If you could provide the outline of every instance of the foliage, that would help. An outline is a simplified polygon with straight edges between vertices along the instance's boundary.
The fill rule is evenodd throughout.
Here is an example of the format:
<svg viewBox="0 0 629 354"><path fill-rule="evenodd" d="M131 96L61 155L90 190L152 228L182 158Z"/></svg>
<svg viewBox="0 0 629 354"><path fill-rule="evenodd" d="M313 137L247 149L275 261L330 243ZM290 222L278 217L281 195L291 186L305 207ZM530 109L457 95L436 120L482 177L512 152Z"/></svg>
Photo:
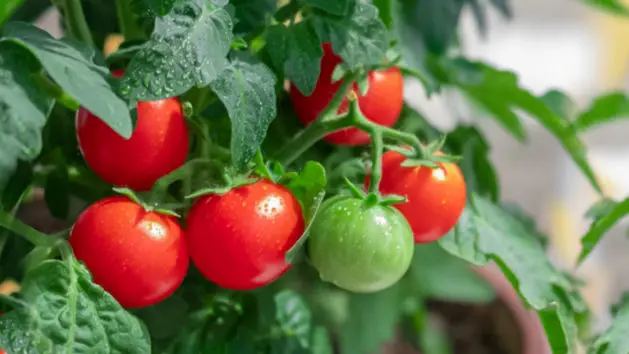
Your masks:
<svg viewBox="0 0 629 354"><path fill-rule="evenodd" d="M373 353L388 342L412 332L412 344L428 353L447 351L449 337L431 325L428 299L478 304L496 301L496 292L469 267L497 264L527 307L537 312L553 353L575 353L581 321L589 313L575 280L547 260L544 237L523 211L502 204L499 178L490 159L490 147L479 124L460 124L450 132L441 131L405 102L395 127L381 127L363 116L355 96L347 93L355 81L363 93L369 94L368 72L398 66L406 79L419 79L428 96L455 89L517 140L524 143L528 137L522 114L532 117L558 140L602 199L587 214L594 222L582 241L581 263L602 239L607 231L629 212L629 200L615 201L604 197L589 161L581 135L592 128L629 117L629 97L623 92L605 93L580 112L565 93L553 90L539 96L520 86L517 75L465 57L459 49L459 23L462 10L471 9L481 34L488 32L487 11L496 11L508 19L513 14L508 0L282 0L56 0L67 36L58 40L31 23L50 5L47 1L7 0L0 4L0 279L16 279L22 286L18 293L1 297L0 347L8 352L33 353ZM124 309L74 256L62 230L38 230L17 220L18 209L29 208L35 192L45 190L44 201L53 217L70 225L76 218L75 204L85 206L121 191L151 212L185 217L200 194L224 195L261 177L285 186L300 203L304 220L303 229L284 250L287 272L269 285L247 291L225 290L206 280L193 265L177 292L158 304L140 309ZM469 200L455 228L436 243L415 245L409 271L391 287L372 293L350 293L321 280L307 257L312 221L331 227L326 221L317 219L320 205L330 196L351 193L361 207L379 204L385 209L405 200L400 196L380 195L377 188L382 172L381 160L384 147L407 155L408 163L427 168L456 161L465 178ZM75 130L75 110L84 106L122 139L133 138L139 102L174 98L181 100L191 139L187 163L157 181L150 192L113 188L93 173L82 156ZM334 79L341 79L318 120L306 128L299 124L285 88L287 80L308 97L319 81L324 42L343 61L334 71ZM626 300L617 309L613 325L588 344L590 353L627 353L628 304ZM336 146L320 141L327 133L350 127L358 128L372 137L369 146ZM629 10L618 1L586 0L582 1L620 16L629 16ZM116 30L128 40L106 57L101 51L103 41ZM366 192L360 188L367 174L372 178ZM122 78L111 76L111 70L125 68ZM363 229L358 236L375 237ZM452 155L432 155L438 150Z"/></svg>

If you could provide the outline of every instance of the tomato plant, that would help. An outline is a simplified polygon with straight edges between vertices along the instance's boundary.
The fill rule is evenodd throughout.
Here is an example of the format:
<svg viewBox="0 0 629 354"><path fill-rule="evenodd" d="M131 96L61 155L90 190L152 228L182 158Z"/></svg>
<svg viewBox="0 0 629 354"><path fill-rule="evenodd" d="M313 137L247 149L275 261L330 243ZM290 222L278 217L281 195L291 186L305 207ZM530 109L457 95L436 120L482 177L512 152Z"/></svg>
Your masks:
<svg viewBox="0 0 629 354"><path fill-rule="evenodd" d="M459 35L461 14L471 11L484 31L486 10L511 17L510 1L406 0L41 0L0 1L0 312L0 349L8 353L110 353L349 354L386 353L400 345L427 354L476 350L462 334L481 340L484 353L505 352L501 346L529 348L522 340L534 335L555 354L577 353L580 347L597 354L629 353L626 330L629 319L629 300L613 308L614 320L604 332L593 333L591 312L574 275L559 268L547 257L545 237L527 214L504 204L484 128L474 119L446 131L432 124L442 117L427 117L405 97L425 95L450 99L444 92L458 92L466 102L448 101L451 106L477 107L517 141L526 142L528 125L523 124L522 112L548 130L565 150L601 200L587 214L594 222L582 241L580 265L611 228L629 212L629 200L612 200L605 196L588 159L582 134L597 126L626 117L628 97L623 91L604 94L581 112L568 95L555 89L539 96L520 85L516 74L467 57ZM488 327L492 319L474 317L502 303L504 311L529 310L537 314L535 325ZM52 6L60 18L62 37L52 36L37 19ZM507 291L479 277L493 262L504 275ZM589 0L585 2L626 17L629 10L615 1ZM455 318L438 309L445 305L457 309ZM412 80L418 80L422 89L409 89ZM505 303L507 292L520 300Z"/></svg>

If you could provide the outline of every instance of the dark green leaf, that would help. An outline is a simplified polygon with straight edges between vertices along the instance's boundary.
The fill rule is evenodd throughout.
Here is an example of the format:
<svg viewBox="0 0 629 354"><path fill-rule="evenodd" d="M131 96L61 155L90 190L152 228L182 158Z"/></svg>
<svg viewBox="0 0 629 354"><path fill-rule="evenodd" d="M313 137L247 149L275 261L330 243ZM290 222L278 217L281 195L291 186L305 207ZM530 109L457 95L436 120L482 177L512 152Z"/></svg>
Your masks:
<svg viewBox="0 0 629 354"><path fill-rule="evenodd" d="M206 86L220 74L228 63L226 58L232 39L232 19L225 9L206 0L184 0L176 2L169 15L155 19L155 28L149 42L134 56L127 69L121 83L121 92L132 101L153 100L177 96L187 91L194 86Z"/></svg>
<svg viewBox="0 0 629 354"><path fill-rule="evenodd" d="M239 169L244 169L255 154L265 137L270 124L276 116L276 96L274 87L276 79L272 71L262 63L253 61L246 59L234 59L228 67L211 83L211 87L226 107L232 123L231 144L232 162Z"/></svg>
<svg viewBox="0 0 629 354"><path fill-rule="evenodd" d="M342 327L340 333L340 339L341 353L362 354L376 353L380 352L382 344L394 337L396 328L400 320L402 313L402 293L400 283L399 283L382 291L368 294L350 294L349 314L346 321Z"/></svg>
<svg viewBox="0 0 629 354"><path fill-rule="evenodd" d="M620 303L615 306L615 311L614 319L610 327L605 332L598 336L588 351L588 354L623 354L629 352L629 336L626 334L629 333L629 298L625 295Z"/></svg>
<svg viewBox="0 0 629 354"><path fill-rule="evenodd" d="M381 20L387 28L391 28L393 24L393 14L394 8L393 2L398 0L373 0L372 2L378 9L379 16Z"/></svg>
<svg viewBox="0 0 629 354"><path fill-rule="evenodd" d="M302 348L308 348L310 345L311 315L310 311L301 296L290 290L284 290L274 296L276 311L275 318L280 327L285 337L294 337L298 342Z"/></svg>
<svg viewBox="0 0 629 354"><path fill-rule="evenodd" d="M320 62L323 52L318 38L312 26L310 21L303 21L287 28L280 24L268 28L266 38L268 50L275 67L285 73L287 79L291 81L303 94L308 95L312 93L316 84L320 71Z"/></svg>
<svg viewBox="0 0 629 354"><path fill-rule="evenodd" d="M3 204L8 201L4 200L5 187L13 175L18 165L19 160L30 161L37 157L42 148L42 141L41 132L45 124L46 119L53 102L37 89L37 85L30 75L39 69L39 65L26 50L12 43L0 42L0 152L0 194Z"/></svg>
<svg viewBox="0 0 629 354"><path fill-rule="evenodd" d="M612 122L619 119L629 117L629 98L624 92L616 92L601 96L595 99L591 106L579 115L573 123L575 128L579 131L584 131L605 123Z"/></svg>
<svg viewBox="0 0 629 354"><path fill-rule="evenodd" d="M354 1L350 0L303 0L303 3L327 12L331 14L341 16L346 14L350 5Z"/></svg>
<svg viewBox="0 0 629 354"><path fill-rule="evenodd" d="M424 0L414 1L404 0L403 3L407 11L405 14L405 20L412 22L420 35L429 51L440 54L444 52L452 43L458 30L458 23L461 11L465 2L460 0Z"/></svg>
<svg viewBox="0 0 629 354"><path fill-rule="evenodd" d="M614 208L618 203L614 200L608 197L604 197L591 206L586 212L585 215L586 218L589 218L595 221L602 218L611 213Z"/></svg>
<svg viewBox="0 0 629 354"><path fill-rule="evenodd" d="M286 261L291 264L297 259L309 235L310 227L325 196L325 192L327 184L325 168L317 162L313 161L308 161L300 173L296 177L291 180L287 186L301 203L306 223L306 227L304 233L291 249L286 254Z"/></svg>
<svg viewBox="0 0 629 354"><path fill-rule="evenodd" d="M629 8L623 1L617 0L580 0L585 3L603 10L615 15L629 16Z"/></svg>
<svg viewBox="0 0 629 354"><path fill-rule="evenodd" d="M492 260L497 263L525 302L539 312L541 317L553 315L549 318L543 318L547 334L561 334L565 337L554 338L553 343L557 353L567 353L559 349L565 346L572 348L576 340L575 321L572 311L563 312L562 305L569 309L581 304L578 298L571 297L574 287L571 281L555 268L546 257L544 249L535 236L531 235L519 221L492 203L472 193L468 204L455 229L439 241L439 245L452 254L474 264L481 266L488 264Z"/></svg>
<svg viewBox="0 0 629 354"><path fill-rule="evenodd" d="M483 279L470 269L470 265L466 262L449 254L436 244L416 245L411 267L409 273L417 293L426 298L457 302L487 303L493 301L496 296L494 289Z"/></svg>
<svg viewBox="0 0 629 354"><path fill-rule="evenodd" d="M356 1L354 5L344 17L322 15L312 17L313 25L321 42L331 42L333 51L342 58L344 63L352 69L362 65L374 65L381 64L385 57L388 46L388 37L386 28L378 16L377 8L372 5Z"/></svg>
<svg viewBox="0 0 629 354"><path fill-rule="evenodd" d="M8 20L17 9L23 4L24 0L4 0L3 3L0 3L0 25L1 25Z"/></svg>
<svg viewBox="0 0 629 354"><path fill-rule="evenodd" d="M486 196L495 201L499 200L500 188L497 176L493 165L490 160L490 147L482 134L473 126L458 126L455 130L449 133L447 137L447 146L450 153L463 157L458 164L462 171L465 177L466 187L469 192L473 191L479 195Z"/></svg>
<svg viewBox="0 0 629 354"><path fill-rule="evenodd" d="M139 320L124 310L113 298L100 287L94 284L88 271L73 258L62 262L57 260L45 261L29 272L22 283L21 294L23 299L31 305L17 311L24 316L9 316L13 311L0 318L0 346L11 352L37 351L43 353L148 353L150 349L150 341ZM16 325L31 330L16 332L11 331Z"/></svg>
<svg viewBox="0 0 629 354"><path fill-rule="evenodd" d="M611 228L625 216L629 213L629 198L613 205L606 205L605 208L608 214L604 215L599 214L597 219L595 219L587 233L581 238L582 249L578 259L578 263L582 263L592 251L609 229Z"/></svg>
<svg viewBox="0 0 629 354"><path fill-rule="evenodd" d="M577 330L573 315L568 307L560 302L545 309L539 310L538 315L546 333L552 353L575 353L575 343L574 338L576 338Z"/></svg>
<svg viewBox="0 0 629 354"><path fill-rule="evenodd" d="M188 319L188 305L181 297L175 294L169 297L165 300L155 305L137 310L135 313L146 325L152 338L157 340L171 338L177 335L187 323Z"/></svg>
<svg viewBox="0 0 629 354"><path fill-rule="evenodd" d="M560 91L556 90L550 90L539 98L557 115L571 121L576 117L578 110L575 102L568 96L564 93Z"/></svg>
<svg viewBox="0 0 629 354"><path fill-rule="evenodd" d="M31 164L20 160L18 160L17 165L14 172L6 184L5 190L0 189L2 192L0 195L0 210L7 212L12 210L21 201L31 184L33 177L33 169Z"/></svg>
<svg viewBox="0 0 629 354"><path fill-rule="evenodd" d="M168 14L172 9L176 1L177 0L131 0L137 3L135 7L137 11L141 11L150 12L147 14L138 14L144 16L164 16Z"/></svg>
<svg viewBox="0 0 629 354"><path fill-rule="evenodd" d="M563 115L569 112L558 112L566 107L557 105L553 95L540 98L519 86L517 76L511 72L498 70L479 62L471 62L460 58L453 60L441 61L441 74L446 81L460 88L472 99L488 110L511 134L519 140L525 140L524 128L514 109L519 109L529 114L556 137L595 189L600 192L600 186L592 168L587 160L585 146L567 117ZM547 104L546 99L553 105Z"/></svg>
<svg viewBox="0 0 629 354"><path fill-rule="evenodd" d="M44 197L47 206L52 216L58 219L65 220L68 216L70 205L70 184L68 172L68 168L62 155L61 156L61 151L57 150L56 157L56 164L54 169L46 176L45 191Z"/></svg>
<svg viewBox="0 0 629 354"><path fill-rule="evenodd" d="M264 26L270 15L271 15L276 11L277 5L277 0L258 0L254 1L248 0L233 0L228 3L235 7L235 15L237 22L234 27L234 33L239 34L248 33L253 31L259 27Z"/></svg>
<svg viewBox="0 0 629 354"><path fill-rule="evenodd" d="M29 24L16 22L7 24L4 29L4 37L1 41L11 41L18 43L31 51L54 81L68 94L75 99L83 106L102 120L120 135L126 138L130 137L133 128L130 114L126 103L115 94L107 79L109 71L106 67L94 63L94 56L85 56L88 52L67 41L60 41L55 39L46 32Z"/></svg>

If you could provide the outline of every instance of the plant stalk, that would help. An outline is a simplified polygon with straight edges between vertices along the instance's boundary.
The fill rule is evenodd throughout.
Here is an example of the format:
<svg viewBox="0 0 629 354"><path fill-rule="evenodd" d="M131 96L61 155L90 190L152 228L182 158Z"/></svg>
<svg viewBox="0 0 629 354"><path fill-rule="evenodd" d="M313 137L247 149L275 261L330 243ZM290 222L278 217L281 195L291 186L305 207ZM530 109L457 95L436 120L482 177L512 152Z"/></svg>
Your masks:
<svg viewBox="0 0 629 354"><path fill-rule="evenodd" d="M130 0L116 0L116 7L119 26L125 41L129 41L138 40L144 39L145 35L143 30L138 24L130 3Z"/></svg>
<svg viewBox="0 0 629 354"><path fill-rule="evenodd" d="M81 0L62 0L57 2L60 6L63 13L67 32L71 37L91 46L95 45L94 44L90 29L87 23L81 2Z"/></svg>

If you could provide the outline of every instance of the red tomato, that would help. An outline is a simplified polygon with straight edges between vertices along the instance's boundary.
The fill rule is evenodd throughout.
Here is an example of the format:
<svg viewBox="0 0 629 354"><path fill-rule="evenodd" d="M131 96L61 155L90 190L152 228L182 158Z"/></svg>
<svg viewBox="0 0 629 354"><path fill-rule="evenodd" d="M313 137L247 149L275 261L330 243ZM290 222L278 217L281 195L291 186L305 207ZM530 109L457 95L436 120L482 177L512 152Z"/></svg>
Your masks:
<svg viewBox="0 0 629 354"><path fill-rule="evenodd" d="M407 218L413 232L416 243L425 243L432 242L444 236L454 227L463 211L466 201L466 185L461 171L455 163L439 163L439 167L434 169L425 166L413 167L402 167L401 163L405 160L404 156L396 152L388 151L383 155L382 172L382 178L379 189L382 194L395 194L407 197L407 202L393 205ZM369 175L366 182L369 183Z"/></svg>
<svg viewBox="0 0 629 354"><path fill-rule="evenodd" d="M395 124L401 111L403 103L403 79L399 68L393 67L383 71L373 71L368 74L369 90L365 96L361 96L356 84L352 89L358 96L359 106L366 118L378 124L389 127ZM305 96L291 83L289 94L298 117L302 123L309 124L316 120L319 114L328 104L339 88L341 81L332 83L332 75L335 68L342 60L332 52L331 45L327 43L323 45L324 54L321 60L321 71L315 88L311 96ZM364 145L370 142L369 135L355 128L349 128L325 136L325 140L331 143L341 145ZM337 113L347 112L348 103L345 99Z"/></svg>
<svg viewBox="0 0 629 354"><path fill-rule="evenodd" d="M195 203L187 219L186 237L193 262L206 278L222 287L235 290L248 290L260 287L273 282L289 269L290 265L285 262L285 254L296 242L304 232L304 220L299 202L286 187L264 180L236 188L223 195L209 195L199 198Z"/></svg>
<svg viewBox="0 0 629 354"><path fill-rule="evenodd" d="M117 196L103 199L93 204L80 215L70 233L69 241L77 258L85 263L92 275L95 282L104 288L124 307L131 308L150 306L163 300L173 293L181 284L186 274L190 262L182 229L173 217L147 211L141 206L125 197Z"/></svg>
<svg viewBox="0 0 629 354"><path fill-rule="evenodd" d="M117 186L124 186L141 191L150 190L157 179L171 172L182 165L186 161L189 145L189 137L181 105L177 98L137 103L137 123L130 139L126 140L118 134L98 118L82 107L78 111L76 117L77 136L80 148L88 166L98 174L104 181ZM114 76L121 76L123 72L117 71Z"/></svg>

